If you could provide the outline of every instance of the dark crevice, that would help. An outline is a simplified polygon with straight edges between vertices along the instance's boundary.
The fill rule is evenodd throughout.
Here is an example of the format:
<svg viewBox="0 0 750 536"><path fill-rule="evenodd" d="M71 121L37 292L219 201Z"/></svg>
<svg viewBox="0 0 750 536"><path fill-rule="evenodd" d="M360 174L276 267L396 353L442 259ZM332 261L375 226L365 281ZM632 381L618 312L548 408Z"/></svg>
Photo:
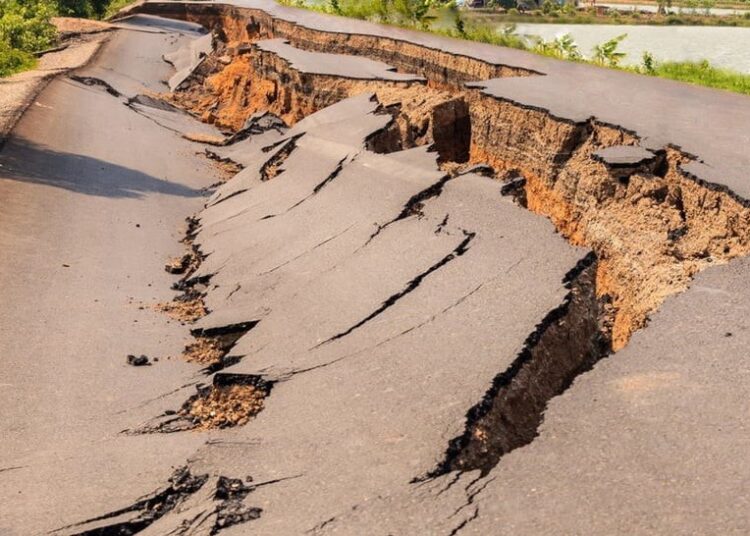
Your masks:
<svg viewBox="0 0 750 536"><path fill-rule="evenodd" d="M388 115L392 118L385 126L369 135L365 140L365 147L370 151L380 154L387 154L418 146L430 145L430 150L437 152L439 161L461 163L469 161L471 141L471 120L469 104L460 97L441 102L431 107L426 116L420 116L418 121L403 109L402 103L397 103L387 106L380 105L374 113L381 115Z"/></svg>
<svg viewBox="0 0 750 536"><path fill-rule="evenodd" d="M379 154L388 154L403 150L404 146L404 141L398 124L396 118L399 114L401 110L401 103L388 106L379 105L375 112L376 115L390 115L391 119L386 125L367 136L364 141L365 148L369 151Z"/></svg>
<svg viewBox="0 0 750 536"><path fill-rule="evenodd" d="M141 532L163 517L169 515L179 516L183 514L187 515L172 534L178 535L199 533L209 535L216 535L223 529L259 518L262 512L261 508L244 506L244 499L259 486L226 476L193 475L188 467L183 467L176 470L166 486L140 499L130 506L72 525L58 529L53 533L64 533L73 536L130 536ZM196 494L208 486L212 488L207 497L200 502L195 499ZM111 524L102 524L108 520L112 520ZM85 525L97 525L89 529Z"/></svg>
<svg viewBox="0 0 750 536"><path fill-rule="evenodd" d="M123 521L110 525L74 533L77 536L125 536L138 533L169 512L180 502L200 489L208 479L208 475L192 475L188 467L181 467L168 480L168 485L137 501L133 505L59 529L56 532L118 517L131 512L141 512L138 516L131 520Z"/></svg>
<svg viewBox="0 0 750 536"><path fill-rule="evenodd" d="M470 523L478 518L479 512L478 508L475 509L471 516L470 516L463 521L448 534L448 536L455 536L462 530Z"/></svg>
<svg viewBox="0 0 750 536"><path fill-rule="evenodd" d="M258 276L266 275L272 273L281 268L297 260L310 253L320 247L332 241L341 236L350 230L355 225L351 225L342 231L334 235L327 238L320 242L310 249L264 272L259 273Z"/></svg>
<svg viewBox="0 0 750 536"><path fill-rule="evenodd" d="M70 74L72 75L67 76L72 80L87 86L91 87L95 87L97 86L102 88L108 93L113 96L118 98L122 97L122 94L107 82L101 79L94 77L76 75Z"/></svg>
<svg viewBox="0 0 750 536"><path fill-rule="evenodd" d="M368 245L384 230L391 225L397 222L412 216L423 216L422 211L424 204L428 199L437 197L441 194L446 183L453 178L449 175L445 175L432 185L412 196L407 202L400 213L394 218L383 224L378 225L377 229L370 236L360 249L362 249Z"/></svg>
<svg viewBox="0 0 750 536"><path fill-rule="evenodd" d="M479 487L472 490L471 488L477 484L484 476L478 476L463 488L466 495L466 502L457 508L450 517L457 516L460 512L474 504L475 498L495 479L494 477L487 480ZM460 472L455 473L460 476Z"/></svg>
<svg viewBox="0 0 750 536"><path fill-rule="evenodd" d="M325 179L314 187L312 196L318 193L333 180L340 174L344 167L344 164L349 157L343 157L338 163L336 167L332 173ZM296 207L298 205L302 202L295 204ZM308 196L305 200L309 198Z"/></svg>
<svg viewBox="0 0 750 536"><path fill-rule="evenodd" d="M215 206L243 193L247 192L248 190L249 189L245 188L233 192L211 203L211 206Z"/></svg>
<svg viewBox="0 0 750 536"><path fill-rule="evenodd" d="M316 185L311 193L288 208L282 214L270 214L260 218L261 221L279 216L279 215L288 213L292 210L298 207L313 197L339 175L343 169L346 161L349 157L348 156L341 159L334 170L322 181Z"/></svg>
<svg viewBox="0 0 750 536"><path fill-rule="evenodd" d="M296 147L297 140L303 135L301 134L288 138L273 156L260 167L260 177L263 182L267 181L279 175L284 171L281 167L286 159L289 157Z"/></svg>
<svg viewBox="0 0 750 536"><path fill-rule="evenodd" d="M208 337L223 336L237 336L237 338L243 335L257 325L259 321L255 320L251 320L217 327L205 328L195 328L190 331L193 336L204 336Z"/></svg>
<svg viewBox="0 0 750 536"><path fill-rule="evenodd" d="M433 145L439 156L440 162L448 162L463 163L469 160L471 141L471 117L468 103L462 98L458 98L439 104L432 109L431 125Z"/></svg>
<svg viewBox="0 0 750 536"><path fill-rule="evenodd" d="M456 258L461 256L467 252L471 242L475 236L475 233L464 231L465 237L463 241L451 252L409 282L404 289L393 295L386 300L374 311L366 317L344 331L333 336L313 348L316 348L346 336L381 314L394 305L402 298L417 289L428 276L441 268Z"/></svg>
<svg viewBox="0 0 750 536"><path fill-rule="evenodd" d="M596 257L591 252L566 275L564 282L568 292L563 303L548 313L526 340L523 349L508 368L496 376L481 401L468 411L464 433L450 441L444 459L433 472L415 481L437 477L452 471L480 470L484 476L497 464L502 456L529 443L535 438L549 400L565 391L577 376L588 370L610 351L609 331L602 326L607 324L607 308L600 303L595 289Z"/></svg>
<svg viewBox="0 0 750 536"><path fill-rule="evenodd" d="M481 283L457 300L429 318L419 323L409 327L396 334L367 347L323 363L302 369L296 369L288 372L285 379L300 374L327 367L368 351L378 348L390 342L411 332L421 328L434 321L440 316L458 306L482 288L485 283Z"/></svg>
<svg viewBox="0 0 750 536"><path fill-rule="evenodd" d="M270 112L266 112L256 114L248 119L243 127L235 133L225 139L222 145L225 146L231 145L255 135L261 134L270 130L274 130L280 134L284 134L287 128L286 124L279 118Z"/></svg>
<svg viewBox="0 0 750 536"><path fill-rule="evenodd" d="M444 218L438 225L435 230L435 234L440 234L444 230L448 223L449 219L449 214L446 214Z"/></svg>
<svg viewBox="0 0 750 536"><path fill-rule="evenodd" d="M224 165L233 172L233 175L235 175L244 169L243 165L230 158L221 156L215 152L207 148L203 151L207 158L214 161Z"/></svg>
<svg viewBox="0 0 750 536"><path fill-rule="evenodd" d="M527 201L526 186L527 182L526 178L522 176L521 171L513 170L505 174L502 180L504 183L500 190L501 196L509 196L520 206L527 209Z"/></svg>
<svg viewBox="0 0 750 536"><path fill-rule="evenodd" d="M257 325L259 321L250 321L216 328L202 329L196 329L191 331L196 341L186 346L183 356L188 361L206 365L202 371L206 374L213 374L238 363L242 360L242 356L230 354L231 350L242 337Z"/></svg>
<svg viewBox="0 0 750 536"><path fill-rule="evenodd" d="M27 467L29 466L12 466L10 467L0 468L0 473L12 471L22 469Z"/></svg>

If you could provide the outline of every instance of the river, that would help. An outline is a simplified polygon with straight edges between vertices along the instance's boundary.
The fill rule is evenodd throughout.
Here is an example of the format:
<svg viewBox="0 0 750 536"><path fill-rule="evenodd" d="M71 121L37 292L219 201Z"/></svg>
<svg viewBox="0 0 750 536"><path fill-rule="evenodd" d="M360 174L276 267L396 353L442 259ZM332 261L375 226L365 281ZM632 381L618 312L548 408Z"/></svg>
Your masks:
<svg viewBox="0 0 750 536"><path fill-rule="evenodd" d="M640 64L644 50L650 52L659 61L699 61L705 59L715 66L727 68L750 74L750 28L699 26L650 26L551 24L517 24L517 33L524 35L535 35L549 40L568 33L572 36L584 55L589 55L594 46L621 34L629 35L620 45L619 50L627 53L623 64Z"/></svg>

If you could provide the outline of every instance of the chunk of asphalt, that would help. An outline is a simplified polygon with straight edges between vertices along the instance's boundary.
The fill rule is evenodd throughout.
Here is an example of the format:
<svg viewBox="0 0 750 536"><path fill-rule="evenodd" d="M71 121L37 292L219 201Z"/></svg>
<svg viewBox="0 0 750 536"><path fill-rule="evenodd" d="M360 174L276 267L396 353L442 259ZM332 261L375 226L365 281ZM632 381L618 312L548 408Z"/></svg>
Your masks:
<svg viewBox="0 0 750 536"><path fill-rule="evenodd" d="M136 356L136 355L129 354L126 359L127 364L136 367L148 366L151 364L148 357L145 355Z"/></svg>

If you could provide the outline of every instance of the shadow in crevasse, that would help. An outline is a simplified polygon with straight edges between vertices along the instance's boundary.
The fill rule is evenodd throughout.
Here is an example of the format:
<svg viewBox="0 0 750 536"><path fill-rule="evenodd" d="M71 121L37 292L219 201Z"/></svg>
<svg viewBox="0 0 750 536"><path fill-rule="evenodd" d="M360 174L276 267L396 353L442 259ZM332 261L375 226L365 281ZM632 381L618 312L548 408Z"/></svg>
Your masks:
<svg viewBox="0 0 750 536"><path fill-rule="evenodd" d="M201 191L181 184L157 178L139 171L92 157L55 151L18 137L11 137L0 152L0 181L9 180L47 185L93 196L120 198L139 198L145 194L154 193L183 197L198 197L202 195ZM134 159L138 159L140 155L133 155Z"/></svg>

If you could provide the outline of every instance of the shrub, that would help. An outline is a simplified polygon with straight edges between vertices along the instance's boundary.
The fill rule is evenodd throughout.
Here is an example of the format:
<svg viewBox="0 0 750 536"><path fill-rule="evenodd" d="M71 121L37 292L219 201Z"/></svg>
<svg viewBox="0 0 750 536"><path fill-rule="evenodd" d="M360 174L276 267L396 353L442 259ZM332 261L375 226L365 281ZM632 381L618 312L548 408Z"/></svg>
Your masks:
<svg viewBox="0 0 750 536"><path fill-rule="evenodd" d="M593 61L597 64L612 67L617 67L626 54L622 52L618 51L619 44L627 37L627 34L622 34L605 42L600 45L596 45L593 50Z"/></svg>
<svg viewBox="0 0 750 536"><path fill-rule="evenodd" d="M5 43L10 49L16 49L26 52L33 52L47 48L56 40L56 31L50 20L55 11L52 3L45 0L1 0L0 5L0 42Z"/></svg>
<svg viewBox="0 0 750 536"><path fill-rule="evenodd" d="M648 51L644 51L642 57L642 63L641 70L646 74L652 75L656 73L656 63L654 58L652 54Z"/></svg>
<svg viewBox="0 0 750 536"><path fill-rule="evenodd" d="M6 43L0 42L0 77L7 76L28 69L33 68L36 62L34 56L27 52L12 48Z"/></svg>
<svg viewBox="0 0 750 536"><path fill-rule="evenodd" d="M32 53L49 47L56 41L56 31L50 20L54 12L54 6L50 0L0 0L0 77L34 67L36 60Z"/></svg>

